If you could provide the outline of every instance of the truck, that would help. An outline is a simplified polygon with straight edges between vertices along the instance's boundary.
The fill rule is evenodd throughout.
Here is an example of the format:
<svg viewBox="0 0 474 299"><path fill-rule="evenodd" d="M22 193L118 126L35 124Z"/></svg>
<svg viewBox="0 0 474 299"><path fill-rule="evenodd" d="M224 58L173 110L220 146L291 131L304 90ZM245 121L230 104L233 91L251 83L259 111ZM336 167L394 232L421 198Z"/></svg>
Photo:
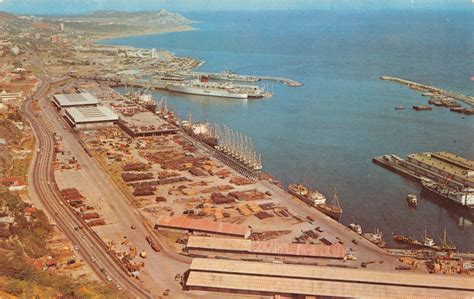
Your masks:
<svg viewBox="0 0 474 299"><path fill-rule="evenodd" d="M151 236L146 236L146 240L154 251L159 252L160 252L160 246L153 240Z"/></svg>

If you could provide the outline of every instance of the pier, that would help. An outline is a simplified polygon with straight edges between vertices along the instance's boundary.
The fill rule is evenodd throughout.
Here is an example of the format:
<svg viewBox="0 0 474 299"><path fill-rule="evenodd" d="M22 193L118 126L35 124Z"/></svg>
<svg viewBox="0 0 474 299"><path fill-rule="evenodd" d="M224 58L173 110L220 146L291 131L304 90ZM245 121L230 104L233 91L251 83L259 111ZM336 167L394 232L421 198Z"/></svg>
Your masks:
<svg viewBox="0 0 474 299"><path fill-rule="evenodd" d="M206 76L212 79L231 81L250 82L257 82L265 80L268 81L273 81L281 83L291 87L299 87L304 85L300 82L287 78L282 77L264 76L257 76L241 75L228 71L223 72L212 73L204 72L183 72L178 74L188 78L198 78L201 76Z"/></svg>
<svg viewBox="0 0 474 299"><path fill-rule="evenodd" d="M434 94L452 98L474 107L474 97L468 96L458 93L423 84L395 77L387 76L382 76L380 79L406 85L410 88L416 90L423 92L429 92Z"/></svg>

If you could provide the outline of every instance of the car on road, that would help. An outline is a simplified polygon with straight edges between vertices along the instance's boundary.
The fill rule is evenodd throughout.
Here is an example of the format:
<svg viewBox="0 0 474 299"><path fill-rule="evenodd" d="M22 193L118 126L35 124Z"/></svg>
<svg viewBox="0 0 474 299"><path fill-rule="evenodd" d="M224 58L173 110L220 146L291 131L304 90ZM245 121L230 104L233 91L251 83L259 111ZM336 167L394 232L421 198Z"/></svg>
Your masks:
<svg viewBox="0 0 474 299"><path fill-rule="evenodd" d="M94 256L90 256L91 261L93 262L97 261L96 260Z"/></svg>
<svg viewBox="0 0 474 299"><path fill-rule="evenodd" d="M113 279L109 276L106 276L107 281L111 282L112 280Z"/></svg>
<svg viewBox="0 0 474 299"><path fill-rule="evenodd" d="M79 249L79 247L77 246L72 247L74 248L74 250L78 251Z"/></svg>
<svg viewBox="0 0 474 299"><path fill-rule="evenodd" d="M358 241L354 239L353 238L352 243L353 243L357 245L358 243Z"/></svg>
<svg viewBox="0 0 474 299"><path fill-rule="evenodd" d="M166 289L163 294L163 296L169 296L170 290L171 289Z"/></svg>
<svg viewBox="0 0 474 299"><path fill-rule="evenodd" d="M84 235L82 235L81 238L84 239L87 237Z"/></svg>

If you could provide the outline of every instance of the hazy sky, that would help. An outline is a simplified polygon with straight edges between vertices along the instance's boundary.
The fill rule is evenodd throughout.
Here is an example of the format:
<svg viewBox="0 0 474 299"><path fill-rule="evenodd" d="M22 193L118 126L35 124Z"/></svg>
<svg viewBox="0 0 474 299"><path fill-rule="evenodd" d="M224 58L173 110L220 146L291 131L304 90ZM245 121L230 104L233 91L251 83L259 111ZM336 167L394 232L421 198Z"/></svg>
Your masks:
<svg viewBox="0 0 474 299"><path fill-rule="evenodd" d="M247 10L270 9L372 9L395 9L399 8L420 9L424 8L439 9L457 8L458 9L473 9L474 5L471 0L170 0L172 1L164 0L0 0L0 10L16 13L35 14L61 14L59 13L77 14L97 10L104 10L109 9L133 11L159 9L163 8L174 11L219 10Z"/></svg>

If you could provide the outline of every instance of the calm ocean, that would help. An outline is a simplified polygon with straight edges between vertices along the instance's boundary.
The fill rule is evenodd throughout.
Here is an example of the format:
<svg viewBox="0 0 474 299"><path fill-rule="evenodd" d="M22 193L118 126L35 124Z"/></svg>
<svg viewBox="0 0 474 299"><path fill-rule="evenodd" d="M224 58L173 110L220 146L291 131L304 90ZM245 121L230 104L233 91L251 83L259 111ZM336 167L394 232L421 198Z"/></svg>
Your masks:
<svg viewBox="0 0 474 299"><path fill-rule="evenodd" d="M397 76L472 95L474 82L469 79L474 73L474 11L418 11L401 10L397 11L272 11L249 12L189 13L184 16L200 22L192 25L198 30L186 32L134 37L103 41L108 44L129 45L137 47L166 49L178 55L195 57L207 61L199 70L206 71L219 71L228 69L243 74L266 75L289 77L304 83L303 87L294 88L270 82L267 87L274 90L274 96L268 99L248 101L157 93L156 98L166 95L175 111L184 117L190 112L195 120L218 122L239 130L252 137L264 163L264 168L286 184L303 180L309 187L318 188L331 198L335 187L344 210L343 222L347 224L354 218L366 231L383 230L388 245L392 245L391 232L410 234L420 237L425 228L436 241L446 227L449 237L463 251L474 251L474 217L442 206L422 195L417 210L412 210L407 207L405 198L410 191L420 195L421 187L373 164L372 157L385 154L405 155L413 152L434 151L448 151L474 159L474 118L461 116L439 107L427 112L417 112L411 109L412 104L427 102L420 94L400 85L379 80L380 75ZM401 111L393 110L398 104L408 108Z"/></svg>

